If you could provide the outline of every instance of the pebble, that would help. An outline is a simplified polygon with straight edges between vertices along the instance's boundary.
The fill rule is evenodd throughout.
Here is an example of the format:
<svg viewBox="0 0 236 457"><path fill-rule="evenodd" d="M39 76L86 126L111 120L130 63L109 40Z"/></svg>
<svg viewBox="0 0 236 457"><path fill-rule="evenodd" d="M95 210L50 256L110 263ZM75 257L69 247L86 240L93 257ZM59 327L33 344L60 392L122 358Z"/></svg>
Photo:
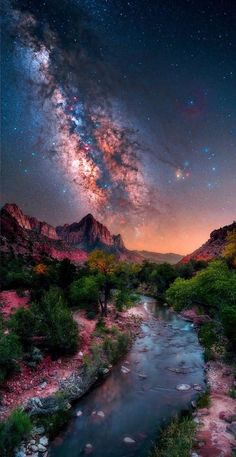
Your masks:
<svg viewBox="0 0 236 457"><path fill-rule="evenodd" d="M125 374L126 374L130 372L130 369L126 368L128 367L122 366L121 368L121 372Z"/></svg>
<svg viewBox="0 0 236 457"><path fill-rule="evenodd" d="M45 452L47 450L46 447L41 444L38 444L38 451L43 452Z"/></svg>
<svg viewBox="0 0 236 457"><path fill-rule="evenodd" d="M80 409L78 412L77 410L76 416L78 417L82 416L83 413Z"/></svg>
<svg viewBox="0 0 236 457"><path fill-rule="evenodd" d="M92 450L93 447L91 443L87 443L85 446L86 449L88 450Z"/></svg>
<svg viewBox="0 0 236 457"><path fill-rule="evenodd" d="M105 416L104 412L102 411L98 411L97 414L98 416L104 418Z"/></svg>

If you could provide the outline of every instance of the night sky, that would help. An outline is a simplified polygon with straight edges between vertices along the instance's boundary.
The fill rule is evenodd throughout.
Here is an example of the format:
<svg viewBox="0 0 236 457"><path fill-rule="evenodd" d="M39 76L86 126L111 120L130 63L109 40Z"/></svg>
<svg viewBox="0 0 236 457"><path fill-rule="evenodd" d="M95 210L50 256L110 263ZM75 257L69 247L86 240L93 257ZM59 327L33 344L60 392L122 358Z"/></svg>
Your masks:
<svg viewBox="0 0 236 457"><path fill-rule="evenodd" d="M27 213L55 225L78 220L90 211L114 233L121 232L127 247L163 252L189 253L207 239L210 231L233 221L236 215L236 7L235 0L140 0L136 1L100 0L13 0L3 2L2 27L2 186L1 203L16 202Z"/></svg>

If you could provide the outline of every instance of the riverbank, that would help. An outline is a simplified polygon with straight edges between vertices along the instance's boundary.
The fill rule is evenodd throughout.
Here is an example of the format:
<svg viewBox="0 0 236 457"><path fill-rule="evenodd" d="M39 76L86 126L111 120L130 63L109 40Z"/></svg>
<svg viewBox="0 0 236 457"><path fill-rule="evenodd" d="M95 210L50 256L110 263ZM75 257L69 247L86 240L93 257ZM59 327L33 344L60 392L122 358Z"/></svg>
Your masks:
<svg viewBox="0 0 236 457"><path fill-rule="evenodd" d="M39 451L41 456L47 456L47 448L49 441L71 417L69 413L72 403L82 397L96 382L100 381L109 374L114 363L127 352L132 341L139 333L141 323L146 315L146 311L138 305L129 310L118 313L111 304L108 316L101 321L99 319L89 320L82 310L74 312L74 318L80 327L80 350L73 356L54 361L47 357L33 370L22 363L21 372L15 375L5 383L2 389L1 418L7 420L13 410L17 407L24 411L30 417L33 428L28 440L23 443L15 454L19 457L30 455L36 456Z"/></svg>
<svg viewBox="0 0 236 457"><path fill-rule="evenodd" d="M231 457L236 450L236 400L229 395L230 390L235 384L235 380L232 367L231 367L220 361L211 361L206 363L206 380L209 387L209 407L200 408L196 411L194 420L197 424L196 439L197 445L195 446L196 454L194 457Z"/></svg>
<svg viewBox="0 0 236 457"><path fill-rule="evenodd" d="M236 451L236 399L230 396L231 389L235 390L236 381L232 366L227 365L222 359L220 354L215 353L216 360L212 360L205 363L206 382L208 387L207 401L204 407L198 408L194 415L194 420L197 425L195 452L193 452L194 457L231 457L232 453ZM182 317L192 322L199 329L201 325L212 321L208 315L201 315L194 309L189 309L181 312Z"/></svg>

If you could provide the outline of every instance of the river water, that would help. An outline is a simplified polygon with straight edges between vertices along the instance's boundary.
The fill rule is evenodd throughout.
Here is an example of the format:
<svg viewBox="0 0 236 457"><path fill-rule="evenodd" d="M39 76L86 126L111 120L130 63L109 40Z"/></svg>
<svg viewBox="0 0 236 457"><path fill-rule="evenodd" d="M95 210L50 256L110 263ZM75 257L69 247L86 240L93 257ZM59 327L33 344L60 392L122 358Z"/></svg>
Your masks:
<svg viewBox="0 0 236 457"><path fill-rule="evenodd" d="M77 457L89 454L93 457L147 457L153 442L158 437L158 430L178 412L189 407L191 400L196 399L197 393L192 384L200 384L204 390L204 372L203 353L198 341L197 335L191 323L185 321L167 309L157 305L154 299L142 296L142 304L148 312L148 317L142 325L142 332L135 340L129 353L126 358L116 365L106 380L78 401L74 409L75 416L61 436L57 438L50 448L50 456L57 457ZM187 391L177 391L176 386L182 383L192 385L191 389ZM123 440L128 437L136 442L128 444ZM178 373L171 370L176 368L182 372ZM81 414L78 418L77 413Z"/></svg>

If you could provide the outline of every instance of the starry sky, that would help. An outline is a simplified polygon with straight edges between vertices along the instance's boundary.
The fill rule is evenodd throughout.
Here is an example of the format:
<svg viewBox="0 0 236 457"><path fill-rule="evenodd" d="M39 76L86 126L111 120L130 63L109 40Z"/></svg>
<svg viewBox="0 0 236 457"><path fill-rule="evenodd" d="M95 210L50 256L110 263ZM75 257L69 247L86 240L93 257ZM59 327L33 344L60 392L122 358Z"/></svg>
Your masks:
<svg viewBox="0 0 236 457"><path fill-rule="evenodd" d="M2 172L1 203L16 202L27 213L55 225L77 221L90 211L114 233L120 232L128 248L185 254L194 250L207 239L211 230L232 222L236 214L236 8L234 0L40 0L3 0L2 23Z"/></svg>

